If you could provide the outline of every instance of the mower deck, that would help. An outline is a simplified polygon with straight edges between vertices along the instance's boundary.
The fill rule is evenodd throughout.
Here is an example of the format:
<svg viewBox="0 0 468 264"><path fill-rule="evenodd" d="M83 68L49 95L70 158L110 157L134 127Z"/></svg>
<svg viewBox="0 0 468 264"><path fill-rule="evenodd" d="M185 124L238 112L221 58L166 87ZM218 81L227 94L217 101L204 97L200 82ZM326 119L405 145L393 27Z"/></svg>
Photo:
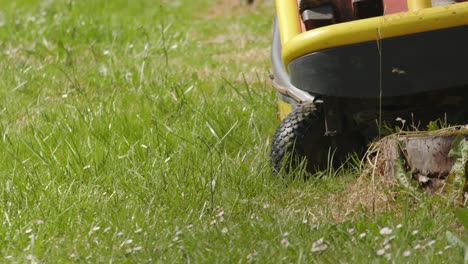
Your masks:
<svg viewBox="0 0 468 264"><path fill-rule="evenodd" d="M468 60L468 25L384 39L377 41L370 41L317 51L292 60L288 65L291 83L295 86L314 95L360 98L364 97L368 98L389 97L401 96L439 90L468 84L467 64Z"/></svg>

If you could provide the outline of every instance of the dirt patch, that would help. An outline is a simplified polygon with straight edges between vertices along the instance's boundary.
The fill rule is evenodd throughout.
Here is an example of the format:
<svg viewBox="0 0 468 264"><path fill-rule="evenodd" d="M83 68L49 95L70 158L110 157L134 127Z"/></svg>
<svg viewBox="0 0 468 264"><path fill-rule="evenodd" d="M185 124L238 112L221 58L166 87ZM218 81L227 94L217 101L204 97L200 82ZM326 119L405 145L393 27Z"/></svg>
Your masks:
<svg viewBox="0 0 468 264"><path fill-rule="evenodd" d="M241 0L221 0L223 1L218 1L209 9L208 13L212 16L219 16L223 14L227 13L239 7L241 2L239 1Z"/></svg>
<svg viewBox="0 0 468 264"><path fill-rule="evenodd" d="M226 16L230 16L231 14L235 14L237 13L244 8L252 6L252 4L247 4L247 0L218 0L208 11L209 15L212 16L219 16L223 15Z"/></svg>

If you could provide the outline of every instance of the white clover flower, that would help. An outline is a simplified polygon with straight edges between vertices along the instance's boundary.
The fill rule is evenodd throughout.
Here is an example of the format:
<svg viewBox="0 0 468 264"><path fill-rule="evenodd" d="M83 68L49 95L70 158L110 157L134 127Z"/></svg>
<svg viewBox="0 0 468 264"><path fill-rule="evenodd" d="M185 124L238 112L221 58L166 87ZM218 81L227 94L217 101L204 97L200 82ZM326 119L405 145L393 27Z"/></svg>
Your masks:
<svg viewBox="0 0 468 264"><path fill-rule="evenodd" d="M312 245L311 251L314 252L318 252L326 250L328 248L327 244L324 243L324 239L322 238L318 239L320 240L315 241Z"/></svg>
<svg viewBox="0 0 468 264"><path fill-rule="evenodd" d="M284 237L281 241L281 245L285 247L288 247L290 244L290 242L285 238Z"/></svg>
<svg viewBox="0 0 468 264"><path fill-rule="evenodd" d="M380 231L380 234L383 235L390 235L393 231L393 230L387 227L383 227Z"/></svg>
<svg viewBox="0 0 468 264"><path fill-rule="evenodd" d="M136 246L138 247L134 247L133 250L134 251L138 251L142 250L142 247L140 246Z"/></svg>
<svg viewBox="0 0 468 264"><path fill-rule="evenodd" d="M248 254L247 257L247 259L251 261L251 259L252 261L254 257L258 255L258 253L255 249L253 252Z"/></svg>
<svg viewBox="0 0 468 264"><path fill-rule="evenodd" d="M437 242L434 240L432 240L428 242L425 246L426 247L431 246Z"/></svg>

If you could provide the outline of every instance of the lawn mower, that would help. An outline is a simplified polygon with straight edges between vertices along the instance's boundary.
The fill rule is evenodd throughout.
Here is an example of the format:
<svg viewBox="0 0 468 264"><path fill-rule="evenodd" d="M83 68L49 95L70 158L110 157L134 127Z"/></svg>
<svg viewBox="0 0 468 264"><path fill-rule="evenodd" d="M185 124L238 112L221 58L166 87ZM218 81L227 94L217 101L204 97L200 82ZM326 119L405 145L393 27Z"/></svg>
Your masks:
<svg viewBox="0 0 468 264"><path fill-rule="evenodd" d="M468 124L468 1L455 0L276 0L276 18L274 22L271 51L272 69L272 86L276 89L279 109L278 117L281 122L273 137L271 149L271 160L273 169L276 173L293 171L305 159L307 171L312 172L341 164L352 153L363 153L370 142L396 128L403 130L427 128L428 124L438 120L445 125Z"/></svg>

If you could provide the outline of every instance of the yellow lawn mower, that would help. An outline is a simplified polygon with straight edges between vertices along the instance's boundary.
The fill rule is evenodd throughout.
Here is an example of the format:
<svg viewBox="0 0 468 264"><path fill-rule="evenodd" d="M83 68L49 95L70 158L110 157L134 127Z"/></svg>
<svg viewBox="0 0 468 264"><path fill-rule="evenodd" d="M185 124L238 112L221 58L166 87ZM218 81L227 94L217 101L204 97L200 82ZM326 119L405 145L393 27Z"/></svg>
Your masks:
<svg viewBox="0 0 468 264"><path fill-rule="evenodd" d="M380 136L384 127L400 127L404 129L425 128L431 121L440 120L452 125L468 123L468 1L455 0L276 0L277 16L274 23L271 57L273 70L272 83L277 92L279 109L278 116L281 122L273 138L271 150L271 161L275 172L289 172L303 160L307 160L307 169L311 172L333 165L330 160L340 164L349 153L363 151L369 142Z"/></svg>

